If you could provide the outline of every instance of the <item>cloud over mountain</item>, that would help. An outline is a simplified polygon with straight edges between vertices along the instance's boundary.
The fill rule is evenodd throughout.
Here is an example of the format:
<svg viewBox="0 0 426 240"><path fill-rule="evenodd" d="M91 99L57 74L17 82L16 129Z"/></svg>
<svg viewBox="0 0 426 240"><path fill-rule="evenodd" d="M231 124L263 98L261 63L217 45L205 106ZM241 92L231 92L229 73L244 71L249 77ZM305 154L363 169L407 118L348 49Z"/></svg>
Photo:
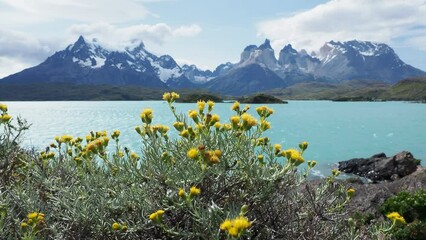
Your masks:
<svg viewBox="0 0 426 240"><path fill-rule="evenodd" d="M352 39L368 39L372 41L383 42L390 44L397 39L406 44L425 49L426 47L426 41L422 41L426 33L426 2L423 0L377 0L373 1L369 0L333 0L317 6L311 9L296 13L292 16L269 20L259 23L257 27L258 35L269 38L273 41L272 44L276 49L286 43L290 43L297 47L303 47L309 50L317 49L326 41L333 39L339 41L346 41Z"/></svg>

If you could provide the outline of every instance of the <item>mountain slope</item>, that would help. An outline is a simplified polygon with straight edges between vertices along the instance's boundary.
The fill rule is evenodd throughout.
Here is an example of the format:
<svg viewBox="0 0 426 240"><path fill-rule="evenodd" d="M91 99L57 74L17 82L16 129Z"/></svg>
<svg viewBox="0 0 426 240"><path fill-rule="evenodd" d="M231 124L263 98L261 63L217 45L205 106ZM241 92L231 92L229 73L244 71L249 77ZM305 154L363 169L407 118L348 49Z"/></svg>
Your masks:
<svg viewBox="0 0 426 240"><path fill-rule="evenodd" d="M235 95L233 96L245 95L278 87L285 87L286 85L281 78L269 69L261 66L257 64L251 64L230 70L227 74L218 77L203 85L206 88L212 92L220 93L224 95Z"/></svg>
<svg viewBox="0 0 426 240"><path fill-rule="evenodd" d="M170 56L166 55L158 57L146 50L144 45L141 41L132 43L131 45L121 50L116 49L112 50L102 47L96 40L88 41L81 36L76 42L65 49L54 54L41 64L4 78L1 83L8 84L59 83L93 85L106 85L119 86L132 85L156 88L162 88L167 89L170 85L176 87L192 87L192 83L184 76L182 70Z"/></svg>
<svg viewBox="0 0 426 240"><path fill-rule="evenodd" d="M313 73L317 76L327 77L336 80L345 80L360 79L377 80L390 83L394 83L404 78L426 75L426 73L403 62L397 55L392 48L385 44L381 43L375 43L367 41L361 41L354 40L346 42L336 42L332 41L325 44L319 51L317 56L320 61L320 64Z"/></svg>

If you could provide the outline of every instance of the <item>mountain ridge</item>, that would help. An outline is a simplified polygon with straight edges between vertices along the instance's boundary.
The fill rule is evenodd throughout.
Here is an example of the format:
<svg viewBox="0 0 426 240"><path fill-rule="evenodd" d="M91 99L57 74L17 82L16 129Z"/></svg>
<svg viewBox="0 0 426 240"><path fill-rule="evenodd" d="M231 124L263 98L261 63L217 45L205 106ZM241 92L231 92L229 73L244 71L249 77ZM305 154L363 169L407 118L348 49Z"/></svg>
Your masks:
<svg viewBox="0 0 426 240"><path fill-rule="evenodd" d="M426 73L403 62L390 46L382 43L355 40L344 42L333 41L327 42L316 52L309 54L304 50L295 50L291 44L285 45L280 51L277 58L268 38L260 45L249 45L243 49L239 62L220 64L214 71L198 69L196 65L185 65L181 66L169 55L158 56L148 51L142 40L132 40L130 44L119 49L109 48L99 43L97 39L87 40L81 35L75 43L69 45L64 50L58 51L38 65L6 77L0 80L0 84L52 84L59 83L83 85L139 86L144 88L171 89L190 89L201 88L213 92L230 95L244 95L279 88L284 88L301 83L337 83L342 81L362 79L393 84L402 79L412 77L426 76Z"/></svg>

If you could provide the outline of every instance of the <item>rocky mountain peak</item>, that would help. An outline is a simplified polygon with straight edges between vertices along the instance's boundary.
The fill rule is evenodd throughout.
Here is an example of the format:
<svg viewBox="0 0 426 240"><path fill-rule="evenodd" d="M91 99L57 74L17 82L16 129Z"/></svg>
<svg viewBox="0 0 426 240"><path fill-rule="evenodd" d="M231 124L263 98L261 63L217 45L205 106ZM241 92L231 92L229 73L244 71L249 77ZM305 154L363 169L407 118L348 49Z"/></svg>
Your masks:
<svg viewBox="0 0 426 240"><path fill-rule="evenodd" d="M270 40L269 39L265 39L264 43L259 46L258 49L260 50L271 49L272 51L272 48L270 44Z"/></svg>

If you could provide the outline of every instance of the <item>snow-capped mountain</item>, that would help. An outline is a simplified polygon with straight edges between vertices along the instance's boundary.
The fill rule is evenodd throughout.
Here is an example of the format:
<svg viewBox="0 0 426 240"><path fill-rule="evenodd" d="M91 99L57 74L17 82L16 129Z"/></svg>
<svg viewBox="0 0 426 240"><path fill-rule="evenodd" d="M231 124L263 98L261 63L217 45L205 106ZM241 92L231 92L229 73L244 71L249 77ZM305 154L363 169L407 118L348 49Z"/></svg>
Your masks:
<svg viewBox="0 0 426 240"><path fill-rule="evenodd" d="M0 80L0 84L29 84L60 83L84 85L96 85L119 86L135 85L150 88L170 89L189 88L205 88L211 91L231 95L239 95L250 94L275 88L284 88L294 84L306 82L338 82L344 80L369 80L393 83L408 77L426 76L426 73L403 62L392 49L386 44L355 40L346 42L329 41L317 51L309 54L304 50L298 51L289 44L284 46L280 51L277 58L268 38L260 46L248 45L242 52L238 63L228 63L221 64L213 71L200 69L193 65L184 65L180 67L170 55L157 56L148 51L141 40L133 41L120 49L106 47L95 39L90 41L80 36L77 41L61 51L57 52L37 66L29 68Z"/></svg>
<svg viewBox="0 0 426 240"><path fill-rule="evenodd" d="M394 51L392 48L385 44L366 41L362 41L352 40L353 41L341 42L329 41L317 52L317 57L321 62L315 71L315 75L330 78L336 80L348 80L357 79L378 80L390 83L394 83L404 78L416 76L424 76L426 73L403 62Z"/></svg>
<svg viewBox="0 0 426 240"><path fill-rule="evenodd" d="M212 92L223 88L220 86L226 83L227 87L222 90L229 94L234 95L248 94L261 89L280 88L303 82L336 82L344 80L368 80L394 83L404 78L418 76L425 76L426 73L403 62L397 55L392 48L385 44L354 40L346 42L336 42L332 41L328 42L316 52L309 54L304 50L297 51L289 44L283 47L277 59L268 39L260 46L252 45L247 46L242 52L240 61L236 64L231 65L227 72L216 78L206 85ZM240 87L242 82L253 85L248 88ZM276 81L277 75L281 81ZM256 68L258 72L252 73ZM245 74L250 71L252 74ZM253 67L254 64L259 67Z"/></svg>
<svg viewBox="0 0 426 240"><path fill-rule="evenodd" d="M22 83L45 82L60 82L78 84L90 84L125 85L136 85L148 87L158 87L162 88L183 86L188 87L192 86L189 80L183 75L183 71L177 64L171 56L165 55L159 57L147 51L142 41L134 41L128 46L121 49L109 49L103 46L95 39L90 41L80 36L76 42L70 45L65 49L54 54L41 64L5 78L1 82L18 82Z"/></svg>

